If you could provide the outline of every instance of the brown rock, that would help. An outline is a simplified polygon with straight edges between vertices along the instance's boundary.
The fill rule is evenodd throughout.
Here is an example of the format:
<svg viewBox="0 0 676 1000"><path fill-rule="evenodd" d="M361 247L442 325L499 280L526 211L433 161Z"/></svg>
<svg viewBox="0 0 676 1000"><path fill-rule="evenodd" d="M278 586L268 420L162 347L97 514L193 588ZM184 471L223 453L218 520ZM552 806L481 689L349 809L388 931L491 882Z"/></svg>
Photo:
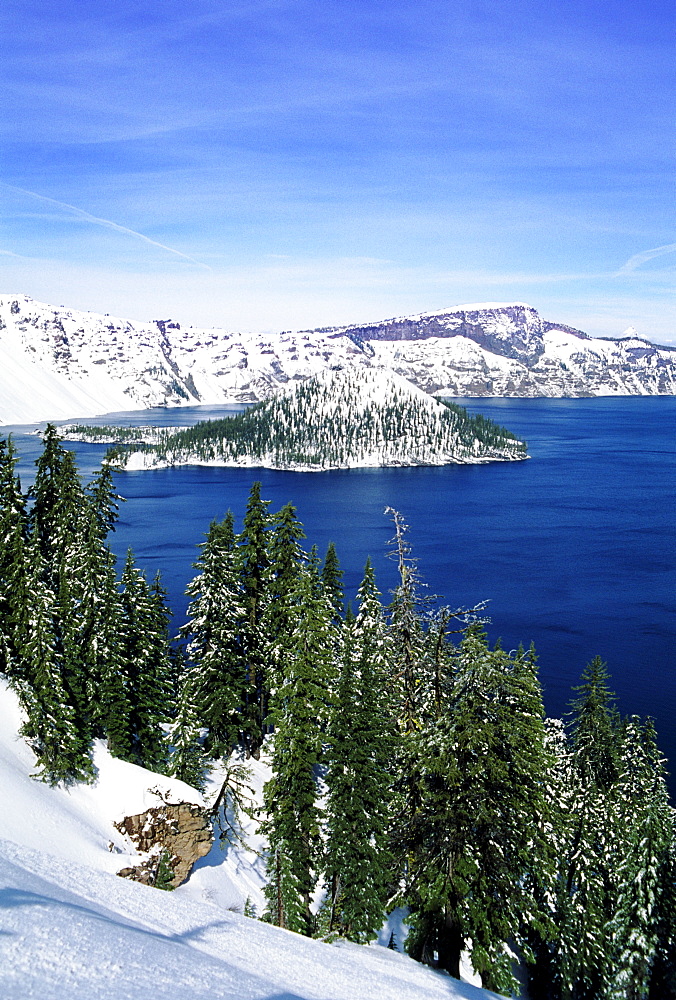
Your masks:
<svg viewBox="0 0 676 1000"><path fill-rule="evenodd" d="M119 831L131 839L140 853L149 853L151 857L137 866L124 868L116 874L131 879L153 885L159 860L164 851L174 874L171 885L175 888L187 879L194 864L198 859L209 853L213 838L213 833L209 815L206 810L195 804L183 802L179 803L165 803L140 814L129 816L114 824Z"/></svg>

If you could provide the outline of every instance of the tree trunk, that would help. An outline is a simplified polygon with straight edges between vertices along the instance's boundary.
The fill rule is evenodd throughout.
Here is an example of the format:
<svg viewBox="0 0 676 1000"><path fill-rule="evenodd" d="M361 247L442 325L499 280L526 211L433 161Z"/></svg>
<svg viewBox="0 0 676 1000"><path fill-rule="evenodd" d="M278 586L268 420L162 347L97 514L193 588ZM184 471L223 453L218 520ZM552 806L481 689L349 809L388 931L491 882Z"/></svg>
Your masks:
<svg viewBox="0 0 676 1000"><path fill-rule="evenodd" d="M464 945L464 940L460 926L452 915L447 910L441 927L437 946L438 958L436 963L437 967L443 969L456 979L460 979L460 963L461 955Z"/></svg>

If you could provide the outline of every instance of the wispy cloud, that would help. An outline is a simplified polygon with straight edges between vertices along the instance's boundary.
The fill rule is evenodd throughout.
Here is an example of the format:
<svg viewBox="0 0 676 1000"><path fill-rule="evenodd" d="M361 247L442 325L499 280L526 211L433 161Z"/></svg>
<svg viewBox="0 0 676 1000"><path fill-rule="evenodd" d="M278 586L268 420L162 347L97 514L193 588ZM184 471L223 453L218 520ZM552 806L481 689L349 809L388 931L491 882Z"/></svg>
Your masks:
<svg viewBox="0 0 676 1000"><path fill-rule="evenodd" d="M5 256L22 260L32 260L33 258L18 254L12 251L0 249L0 256Z"/></svg>
<svg viewBox="0 0 676 1000"><path fill-rule="evenodd" d="M95 225L104 227L140 240L149 245L177 256L208 271L212 270L210 266L176 249L149 238L143 234L110 220L92 215L84 210L72 205L29 190L12 185L0 181L3 187L38 200L42 202L56 206L73 214L78 218Z"/></svg>
<svg viewBox="0 0 676 1000"><path fill-rule="evenodd" d="M630 273L636 270L645 263L653 259L667 254L676 252L676 243L672 243L644 251L634 255L621 267L617 273L618 276Z"/></svg>

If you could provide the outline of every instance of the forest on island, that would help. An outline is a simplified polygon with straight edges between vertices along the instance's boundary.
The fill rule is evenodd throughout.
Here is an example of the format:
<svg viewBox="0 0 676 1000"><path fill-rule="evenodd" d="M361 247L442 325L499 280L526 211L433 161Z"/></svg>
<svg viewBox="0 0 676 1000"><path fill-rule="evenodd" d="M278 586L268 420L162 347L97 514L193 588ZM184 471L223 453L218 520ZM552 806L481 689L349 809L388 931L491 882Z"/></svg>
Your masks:
<svg viewBox="0 0 676 1000"><path fill-rule="evenodd" d="M271 765L261 818L267 841L267 908L260 918L302 934L365 943L375 938L393 907L407 907L409 955L458 977L464 950L487 988L516 995L515 962L526 970L532 1000L660 1000L676 996L676 834L662 760L652 722L617 712L606 666L597 656L585 666L565 721L546 718L533 648L508 651L486 639L484 608L446 608L427 602L402 516L390 509L398 584L384 600L368 561L355 601L346 605L336 549L304 551L304 531L291 502L274 513L254 482L239 531L232 512L211 524L188 585L188 622L174 639L160 577L148 582L130 552L119 577L108 541L120 502L107 464L85 486L53 426L47 428L33 488L22 492L12 440L0 440L0 671L18 694L26 717L22 733L35 752L41 779L53 785L95 780L91 743L102 738L113 755L200 787L215 761L231 762L234 776L247 757L264 755Z"/></svg>
<svg viewBox="0 0 676 1000"><path fill-rule="evenodd" d="M264 462L276 467L347 468L368 458L368 464L431 465L493 459L517 460L526 458L526 445L506 429L480 414L470 415L466 409L454 403L413 394L404 386L368 369L354 371L347 369L297 383L289 393L279 393L241 413L179 429L70 425L68 435L75 439L115 443L107 454L107 460L124 468L133 452L140 452L147 460L172 465L191 461L211 463Z"/></svg>

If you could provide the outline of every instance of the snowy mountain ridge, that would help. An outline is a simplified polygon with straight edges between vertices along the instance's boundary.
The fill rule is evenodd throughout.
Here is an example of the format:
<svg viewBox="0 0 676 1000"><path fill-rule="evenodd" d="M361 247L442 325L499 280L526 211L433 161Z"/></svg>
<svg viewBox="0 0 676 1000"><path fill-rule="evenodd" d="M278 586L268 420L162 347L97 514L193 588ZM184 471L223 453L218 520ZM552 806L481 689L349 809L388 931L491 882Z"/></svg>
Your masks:
<svg viewBox="0 0 676 1000"><path fill-rule="evenodd" d="M591 338L580 330L543 320L534 308L522 303L480 303L374 323L277 334L242 333L186 328L167 319L144 323L42 304L24 295L0 295L0 424L71 418L160 405L173 406L257 401L271 397L283 385L310 377L323 369L353 363L385 367L410 380L425 392L442 396L571 396L676 394L676 352L633 335L616 339Z"/></svg>
<svg viewBox="0 0 676 1000"><path fill-rule="evenodd" d="M486 1000L497 995L434 971L384 947L321 943L240 915L244 899L263 900L255 856L234 849L222 853L218 843L196 868L187 883L169 893L118 877L114 874L132 854L112 821L157 802L157 792L200 803L200 793L185 784L111 757L102 743L96 747L97 783L53 789L31 777L36 757L17 734L22 718L16 697L0 679L0 782L6 806L0 813L0 995L15 1000L126 1000L132 995L137 1000L283 1000L457 1000ZM259 786L266 777L260 764L252 784Z"/></svg>

